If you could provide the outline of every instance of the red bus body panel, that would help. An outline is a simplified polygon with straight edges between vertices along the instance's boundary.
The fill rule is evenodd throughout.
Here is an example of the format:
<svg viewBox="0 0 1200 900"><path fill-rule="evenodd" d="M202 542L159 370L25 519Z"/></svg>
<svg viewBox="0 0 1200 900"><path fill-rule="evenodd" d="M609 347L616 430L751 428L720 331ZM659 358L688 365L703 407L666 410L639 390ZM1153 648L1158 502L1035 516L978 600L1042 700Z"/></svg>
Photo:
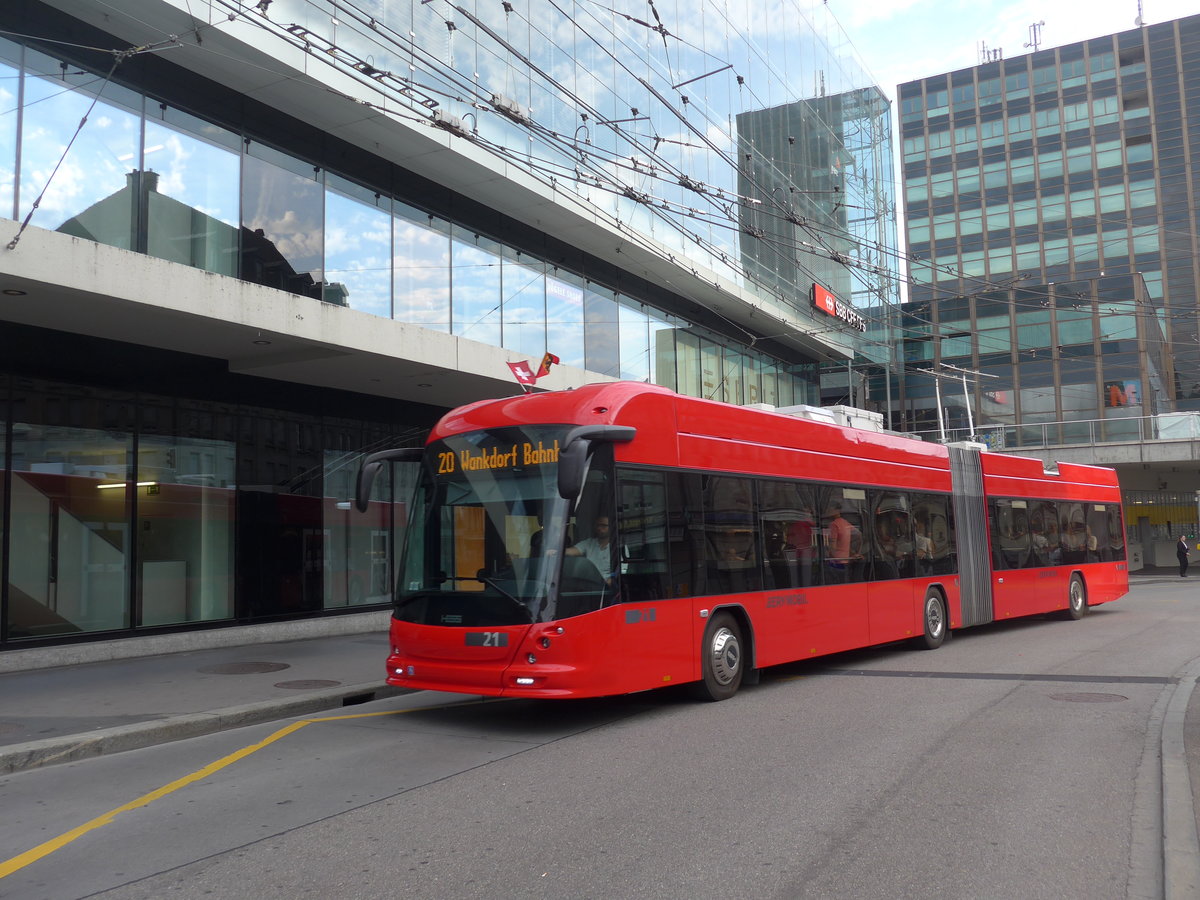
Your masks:
<svg viewBox="0 0 1200 900"><path fill-rule="evenodd" d="M442 628L392 621L388 684L466 692L489 696L580 697L627 693L700 679L700 641L709 615L722 608L737 608L749 622L753 666L764 667L922 635L924 597L934 584L945 595L950 626L960 627L962 607L958 574L617 605L554 623L504 628L509 644L503 648L465 646L464 628ZM620 382L480 402L449 412L432 430L429 441L472 430L538 423L627 425L638 429L635 440L613 445L616 463L825 481L948 494L952 491L949 451L941 445L684 396L655 385ZM1066 609L1072 574L1084 578L1089 606L1112 601L1128 592L1127 566L1123 561L991 572L994 621ZM1039 460L982 452L984 495L1121 504L1120 489L1112 469L1062 464L1057 475L1048 474ZM535 679L521 686L516 678Z"/></svg>
<svg viewBox="0 0 1200 900"><path fill-rule="evenodd" d="M629 693L693 681L700 676L695 650L701 635L695 631L693 605L687 600L670 602L617 605L559 622L494 629L509 636L507 647L465 646L465 635L483 629L422 626L391 619L390 633L393 650L388 659L387 683L410 688L468 692L485 696L580 697ZM518 677L532 678L534 684L518 685ZM528 654L534 654L537 663L528 663Z"/></svg>

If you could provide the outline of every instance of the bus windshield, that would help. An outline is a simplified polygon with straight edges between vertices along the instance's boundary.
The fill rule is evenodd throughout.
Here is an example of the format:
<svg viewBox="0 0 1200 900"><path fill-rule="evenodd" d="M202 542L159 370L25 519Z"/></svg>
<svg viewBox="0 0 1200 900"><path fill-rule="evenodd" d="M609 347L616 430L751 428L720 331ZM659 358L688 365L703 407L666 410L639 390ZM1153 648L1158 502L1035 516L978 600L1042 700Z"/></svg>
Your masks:
<svg viewBox="0 0 1200 900"><path fill-rule="evenodd" d="M599 608L615 597L615 574L591 552L585 556L566 538L577 529L590 533L609 521L604 497L611 467L611 451L594 454L575 522L569 502L558 495L558 459L562 438L572 426L540 425L497 429L454 436L428 445L395 600L395 618L425 625L474 627L525 624L564 618Z"/></svg>

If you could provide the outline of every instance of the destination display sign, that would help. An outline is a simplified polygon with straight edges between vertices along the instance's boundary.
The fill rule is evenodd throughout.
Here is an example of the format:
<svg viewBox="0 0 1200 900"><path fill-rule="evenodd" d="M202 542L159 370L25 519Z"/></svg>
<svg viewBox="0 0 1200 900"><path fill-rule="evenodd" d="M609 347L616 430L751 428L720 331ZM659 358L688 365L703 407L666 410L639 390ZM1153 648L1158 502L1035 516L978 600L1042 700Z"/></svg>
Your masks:
<svg viewBox="0 0 1200 900"><path fill-rule="evenodd" d="M556 439L548 442L536 441L517 442L505 447L476 448L442 451L436 453L438 475L446 475L462 472L511 469L556 464L559 460L559 441Z"/></svg>
<svg viewBox="0 0 1200 900"><path fill-rule="evenodd" d="M817 283L812 284L812 301L814 306L829 315L837 318L852 326L857 330L865 332L867 328L866 319L851 306L841 301L829 290Z"/></svg>

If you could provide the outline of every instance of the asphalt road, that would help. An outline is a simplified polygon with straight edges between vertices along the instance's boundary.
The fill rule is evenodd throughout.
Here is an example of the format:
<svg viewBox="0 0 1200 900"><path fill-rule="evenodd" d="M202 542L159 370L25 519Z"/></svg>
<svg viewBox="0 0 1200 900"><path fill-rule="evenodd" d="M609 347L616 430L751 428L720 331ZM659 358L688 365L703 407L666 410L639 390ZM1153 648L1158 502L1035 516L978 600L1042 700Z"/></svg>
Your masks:
<svg viewBox="0 0 1200 900"><path fill-rule="evenodd" d="M1165 578L1076 622L1030 619L961 632L935 653L890 646L774 669L729 702L704 705L673 691L575 703L485 702L430 693L391 698L321 717L262 725L0 779L0 861L30 854L0 885L4 898L322 897L821 898L1137 898L1162 896L1158 724L1177 675L1200 653L1200 593Z"/></svg>

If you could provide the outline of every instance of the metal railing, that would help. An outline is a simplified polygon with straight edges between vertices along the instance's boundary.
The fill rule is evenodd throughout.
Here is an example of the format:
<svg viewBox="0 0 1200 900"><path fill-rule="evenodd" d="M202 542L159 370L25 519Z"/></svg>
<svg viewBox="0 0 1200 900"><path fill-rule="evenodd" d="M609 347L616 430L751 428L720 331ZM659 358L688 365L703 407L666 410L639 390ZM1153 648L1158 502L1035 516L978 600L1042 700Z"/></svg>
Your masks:
<svg viewBox="0 0 1200 900"><path fill-rule="evenodd" d="M992 450L1053 447L1118 443L1137 443L1171 441L1200 440L1200 412L1161 413L1153 416L1078 420L1012 425L980 425L972 432L968 429L952 429L938 430L910 432L912 436L935 442L974 441L985 445Z"/></svg>

